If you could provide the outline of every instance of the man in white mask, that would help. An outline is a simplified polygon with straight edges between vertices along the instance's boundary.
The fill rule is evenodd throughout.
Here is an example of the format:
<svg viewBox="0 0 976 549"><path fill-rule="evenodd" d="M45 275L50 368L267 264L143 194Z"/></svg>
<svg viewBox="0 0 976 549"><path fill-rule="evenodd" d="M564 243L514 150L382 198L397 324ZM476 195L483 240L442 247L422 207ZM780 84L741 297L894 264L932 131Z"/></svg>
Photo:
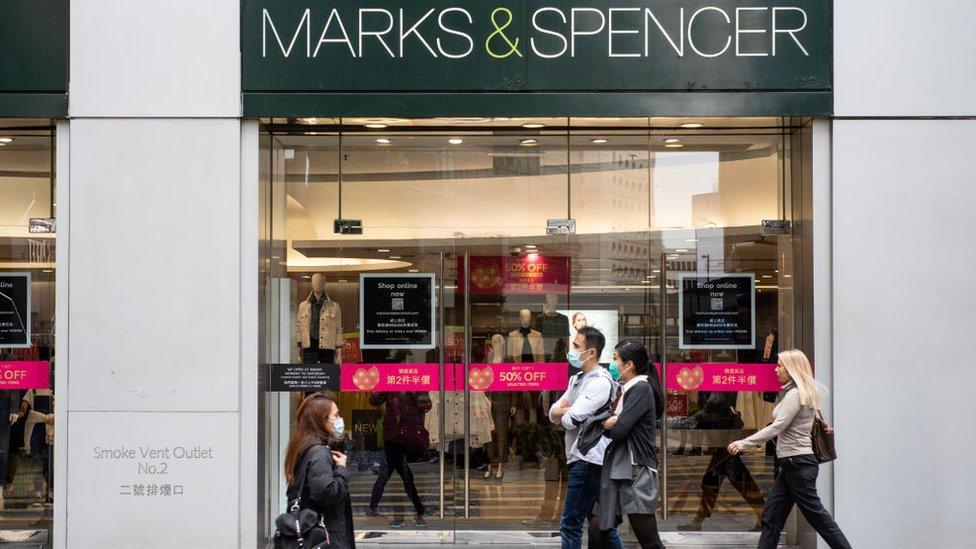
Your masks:
<svg viewBox="0 0 976 549"><path fill-rule="evenodd" d="M563 549L581 549L583 530L599 495L601 474L604 454L609 440L605 437L584 455L576 447L581 425L588 419L609 406L616 392L616 385L608 371L600 365L599 360L606 343L604 335L594 327L583 327L577 333L567 354L570 365L582 370L570 379L567 391L550 409L549 416L552 423L561 423L565 431L565 444L569 469L566 498L560 524L560 535ZM615 529L609 532L610 543L620 547L619 537Z"/></svg>

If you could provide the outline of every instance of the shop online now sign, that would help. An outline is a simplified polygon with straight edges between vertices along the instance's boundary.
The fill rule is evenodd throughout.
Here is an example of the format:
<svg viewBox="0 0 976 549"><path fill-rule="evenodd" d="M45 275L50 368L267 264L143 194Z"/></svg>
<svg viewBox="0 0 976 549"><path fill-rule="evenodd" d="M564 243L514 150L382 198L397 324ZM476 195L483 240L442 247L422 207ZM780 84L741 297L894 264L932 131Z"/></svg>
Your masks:
<svg viewBox="0 0 976 549"><path fill-rule="evenodd" d="M822 90L830 87L830 2L826 0L606 0L602 2L552 2L533 0L510 2L435 0L430 2L378 1L244 0L244 77L245 91L558 91L581 90Z"/></svg>

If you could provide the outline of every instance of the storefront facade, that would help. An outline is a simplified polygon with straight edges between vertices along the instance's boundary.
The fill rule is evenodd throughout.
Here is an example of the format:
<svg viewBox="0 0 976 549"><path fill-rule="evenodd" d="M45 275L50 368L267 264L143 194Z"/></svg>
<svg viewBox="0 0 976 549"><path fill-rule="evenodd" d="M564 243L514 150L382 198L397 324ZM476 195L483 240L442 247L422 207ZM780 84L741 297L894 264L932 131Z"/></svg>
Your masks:
<svg viewBox="0 0 976 549"><path fill-rule="evenodd" d="M731 460L719 449L767 420L776 383L769 378L777 349L799 347L812 356L838 431L839 462L821 468L820 494L858 547L964 546L968 525L960 504L966 496L948 472L931 466L947 458L937 443L920 448L897 425L915 425L936 437L960 438L933 418L961 413L962 388L913 377L911 341L922 317L931 342L972 328L971 290L898 299L917 274L936 286L957 285L974 265L964 241L974 194L961 184L966 151L976 140L971 70L941 71L928 63L935 46L907 47L899 37L906 33L966 43L878 2L875 10L822 2L598 2L547 6L532 2L497 5L271 1L161 3L154 9L115 0L62 6L64 14L24 13L21 18L63 22L62 87L31 74L22 87L1 83L0 170L11 252L0 273L31 272L35 315L57 357L54 475L34 484L53 483L53 517L39 519L56 547L266 547L273 517L284 507L280 459L301 391L332 390L348 425L353 503L360 543L553 543L565 487L561 441L544 413L567 383L566 344L580 324L597 325L611 342L636 338L646 345L668 384L667 414L661 425L661 526L669 543L748 544L772 477L772 460L762 451ZM393 397L427 401L425 448L409 452L413 491L397 472L384 484L391 458L382 405ZM904 258L904 249L960 258L961 267L935 273ZM56 218L56 237L41 252L20 221ZM955 346L928 349L949 377L965 373ZM799 516L790 521L783 543L816 548L810 528ZM890 468L928 468L925 478L891 482ZM960 25L974 9L952 1L947 25ZM35 462L29 450L20 456L14 495ZM307 311L320 293L326 299L317 334ZM929 502L917 508L886 503L908 498Z"/></svg>

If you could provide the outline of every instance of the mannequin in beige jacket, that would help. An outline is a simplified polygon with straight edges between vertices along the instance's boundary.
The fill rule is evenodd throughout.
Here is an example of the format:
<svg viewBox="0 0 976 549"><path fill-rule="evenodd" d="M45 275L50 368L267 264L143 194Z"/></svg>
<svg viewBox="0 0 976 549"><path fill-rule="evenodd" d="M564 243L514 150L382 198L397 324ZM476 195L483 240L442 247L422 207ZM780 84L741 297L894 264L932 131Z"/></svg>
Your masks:
<svg viewBox="0 0 976 549"><path fill-rule="evenodd" d="M506 359L512 363L538 363L545 362L545 342L541 332L531 328L532 314L529 309L522 309L519 313L519 328L510 332L507 338L507 346ZM513 420L516 425L524 422L535 423L538 417L536 402L538 394L526 391L522 391L513 394L518 412Z"/></svg>
<svg viewBox="0 0 976 549"><path fill-rule="evenodd" d="M335 363L340 354L343 343L341 320L341 310L339 304L331 300L325 290L326 279L322 273L316 273L311 278L312 290L307 299L299 303L297 315L297 337L303 363ZM317 320L313 313L318 310Z"/></svg>

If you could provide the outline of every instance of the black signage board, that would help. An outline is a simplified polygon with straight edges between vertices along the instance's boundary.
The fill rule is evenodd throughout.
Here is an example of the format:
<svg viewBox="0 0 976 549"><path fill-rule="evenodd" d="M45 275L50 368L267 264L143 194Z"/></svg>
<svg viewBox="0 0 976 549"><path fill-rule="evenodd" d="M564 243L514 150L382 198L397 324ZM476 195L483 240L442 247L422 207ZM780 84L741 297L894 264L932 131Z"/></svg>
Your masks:
<svg viewBox="0 0 976 549"><path fill-rule="evenodd" d="M795 0L785 3L774 0L572 0L551 4L527 0L498 3L449 0L380 0L366 4L355 0L242 0L242 85L246 115L290 116L302 110L305 115L388 116L476 116L478 109L502 116L505 101L512 112L521 112L520 101L527 100L536 116L639 116L664 101L669 114L743 115L752 112L768 115L830 114L832 80L832 2L828 0Z"/></svg>
<svg viewBox="0 0 976 549"><path fill-rule="evenodd" d="M755 349L755 282L753 274L715 274L708 276L693 274L683 274L679 276L680 285L679 308L679 349Z"/></svg>
<svg viewBox="0 0 976 549"><path fill-rule="evenodd" d="M360 274L360 349L431 349L435 347L434 274Z"/></svg>
<svg viewBox="0 0 976 549"><path fill-rule="evenodd" d="M340 391L340 367L336 364L269 364L268 392L293 392L321 391L325 390Z"/></svg>
<svg viewBox="0 0 976 549"><path fill-rule="evenodd" d="M69 0L3 0L0 4L0 117L24 118L29 117L64 117L67 113Z"/></svg>
<svg viewBox="0 0 976 549"><path fill-rule="evenodd" d="M31 348L31 275L27 272L0 272L0 348Z"/></svg>

